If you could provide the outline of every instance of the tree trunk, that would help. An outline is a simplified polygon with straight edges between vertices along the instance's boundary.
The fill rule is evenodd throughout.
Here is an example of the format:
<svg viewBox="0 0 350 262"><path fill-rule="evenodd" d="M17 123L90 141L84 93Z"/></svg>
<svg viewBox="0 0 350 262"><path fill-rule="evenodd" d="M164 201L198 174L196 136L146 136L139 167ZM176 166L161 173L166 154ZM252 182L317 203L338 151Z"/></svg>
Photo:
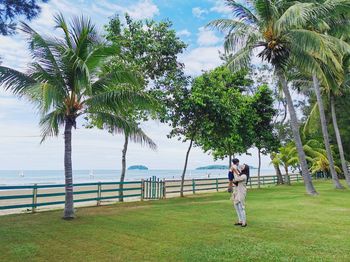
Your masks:
<svg viewBox="0 0 350 262"><path fill-rule="evenodd" d="M288 166L283 167L285 168L286 178L286 183L289 185L291 185L290 176L289 175Z"/></svg>
<svg viewBox="0 0 350 262"><path fill-rule="evenodd" d="M329 140L329 136L328 132L326 119L324 109L322 98L321 96L320 85L316 75L314 73L313 76L313 83L319 109L323 138L327 154L327 156L329 163L329 167L333 182L334 185L336 189L342 189L344 188L340 183L336 172L333 158L330 144Z"/></svg>
<svg viewBox="0 0 350 262"><path fill-rule="evenodd" d="M260 177L261 163L261 151L259 147L258 149L258 161L259 159L258 166L258 188L260 188Z"/></svg>
<svg viewBox="0 0 350 262"><path fill-rule="evenodd" d="M74 212L73 186L72 161L72 129L74 124L74 120L67 118L65 121L64 142L65 142L64 157L64 163L65 185L65 203L64 214L63 218L66 219L72 219L75 217Z"/></svg>
<svg viewBox="0 0 350 262"><path fill-rule="evenodd" d="M317 193L313 185L311 177L309 172L305 154L302 143L299 131L299 126L291 95L289 91L288 85L284 75L280 70L277 70L277 74L280 82L282 86L283 90L287 103L290 116L292 130L298 153L299 160L301 167L302 171L302 175L306 189L306 192L311 195L316 195Z"/></svg>
<svg viewBox="0 0 350 262"><path fill-rule="evenodd" d="M190 151L192 147L193 141L193 139L191 139L190 142L190 144L186 154L186 156L183 172L181 178L181 183L180 196L183 197L184 195L184 191L183 193L184 187L184 181L187 167L189 155Z"/></svg>
<svg viewBox="0 0 350 262"><path fill-rule="evenodd" d="M331 111L333 126L335 132L338 148L342 167L345 178L348 185L349 187L350 185L350 178L349 174L348 169L345 158L344 153L341 136L340 133L337 122L336 112L335 111L335 106L334 97L332 94L330 98L331 107Z"/></svg>
<svg viewBox="0 0 350 262"><path fill-rule="evenodd" d="M273 163L274 168L276 173L277 179L277 184L279 185L284 184L283 178L280 168L278 164ZM270 156L271 161L273 161L273 157L271 153Z"/></svg>
<svg viewBox="0 0 350 262"><path fill-rule="evenodd" d="M129 138L127 134L125 134L125 138L124 145L122 152L122 167L120 179L119 192L119 201L122 202L123 202L123 183L125 179L126 169L126 156L128 145Z"/></svg>
<svg viewBox="0 0 350 262"><path fill-rule="evenodd" d="M232 155L229 155L229 162L228 167L230 170L232 163Z"/></svg>

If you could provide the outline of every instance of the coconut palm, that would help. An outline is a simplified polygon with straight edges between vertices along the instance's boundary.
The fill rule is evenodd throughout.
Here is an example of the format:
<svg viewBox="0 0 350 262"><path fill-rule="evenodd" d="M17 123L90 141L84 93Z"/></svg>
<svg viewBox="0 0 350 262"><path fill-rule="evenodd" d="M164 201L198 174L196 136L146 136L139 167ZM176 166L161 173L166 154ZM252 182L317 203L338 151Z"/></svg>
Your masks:
<svg viewBox="0 0 350 262"><path fill-rule="evenodd" d="M116 133L123 133L124 138L124 142L122 152L122 166L120 178L119 191L119 201L122 202L124 201L123 194L123 182L125 181L126 169L126 157L129 141L143 145L148 147L153 150L157 150L157 146L153 140L149 137L146 134L133 119L127 118L132 124L138 128L131 130L121 130L118 122L114 122L114 119L97 118L98 117L93 120L93 125L106 129L111 133L115 134Z"/></svg>
<svg viewBox="0 0 350 262"><path fill-rule="evenodd" d="M334 8L344 4L343 2L330 0L325 2L321 5L316 3L306 3L287 1L270 1L260 0L250 1L245 4L241 4L233 0L227 0L226 3L232 10L235 19L219 19L212 22L208 25L215 27L224 32L228 32L225 38L225 51L231 54L228 62L228 66L236 69L249 66L251 59L257 51L257 56L272 64L283 90L287 103L294 137L297 148L299 160L307 193L312 194L317 194L312 182L301 140L297 116L293 104L286 76L287 69L294 67L301 71L310 70L319 73L319 67L315 58L324 62L329 62L334 56L333 52L339 45L334 39L317 32L305 29L312 22L316 22L319 16L325 17L330 14Z"/></svg>
<svg viewBox="0 0 350 262"><path fill-rule="evenodd" d="M306 141L303 147L306 154L307 161L310 165L310 171L313 173L321 172L326 173L330 173L330 162L328 158L327 152L324 148L323 143L315 139L311 139ZM290 165L294 165L298 161L296 148L294 143L291 143L290 150L288 150L288 162ZM340 168L338 166L334 165L336 172L341 172ZM334 155L333 148L330 149Z"/></svg>
<svg viewBox="0 0 350 262"><path fill-rule="evenodd" d="M0 67L0 83L7 89L18 95L27 97L36 103L41 114L40 125L42 129L42 142L49 136L57 136L62 126L64 130L64 145L65 205L63 218L67 219L74 218L72 159L72 129L76 127L78 118L83 115L87 117L96 116L114 123L117 131L133 132L137 130L137 126L124 119L121 115L108 113L112 111L117 112L126 104L141 104L147 106L150 102L147 96L137 91L132 87L138 84L130 72L121 70L100 76L104 62L117 52L115 47L107 47L99 38L95 27L90 20L83 17L74 17L69 25L61 14L55 16L56 29L60 29L63 37L44 37L23 22L21 29L27 36L28 47L33 59L27 71L23 73L7 67Z"/></svg>
<svg viewBox="0 0 350 262"><path fill-rule="evenodd" d="M330 104L331 111L331 115L333 126L335 133L342 169L347 183L350 187L350 176L345 158L342 140L338 126L336 112L335 108L336 98L341 95L345 90L350 88L350 57L348 53L341 58L342 74L340 78L335 76L330 71L327 75L327 83L325 83L324 93L328 95ZM341 9L337 15L326 20L329 25L329 30L327 30L327 33L343 40L349 43L350 41L350 34L349 25L350 25L349 12L346 16Z"/></svg>
<svg viewBox="0 0 350 262"><path fill-rule="evenodd" d="M289 169L294 163L294 159L292 159L292 156L294 156L294 152L295 144L293 143L289 143L284 146L280 148L279 147L279 152L274 154L274 157L272 161L270 162L274 165L282 166L284 168L285 174L285 179L287 184L289 185L291 184L290 180Z"/></svg>

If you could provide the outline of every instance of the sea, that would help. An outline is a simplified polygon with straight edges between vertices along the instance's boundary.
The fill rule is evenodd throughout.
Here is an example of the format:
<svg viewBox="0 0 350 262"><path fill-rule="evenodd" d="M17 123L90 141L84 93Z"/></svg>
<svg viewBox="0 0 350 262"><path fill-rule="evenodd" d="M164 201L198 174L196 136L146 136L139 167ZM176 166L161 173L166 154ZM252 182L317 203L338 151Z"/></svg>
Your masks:
<svg viewBox="0 0 350 262"><path fill-rule="evenodd" d="M64 170L0 170L0 185L20 185L43 184L60 184L64 183ZM106 182L119 181L121 170L73 170L73 177L74 183L99 182ZM182 170L127 170L125 180L128 181L135 181L143 179L147 179L153 176L162 179L181 179ZM187 170L186 175L186 179L199 178L227 178L227 170L221 169L211 169L209 170ZM261 169L261 176L273 175L275 174L273 169ZM257 170L255 169L250 170L251 176L257 176Z"/></svg>

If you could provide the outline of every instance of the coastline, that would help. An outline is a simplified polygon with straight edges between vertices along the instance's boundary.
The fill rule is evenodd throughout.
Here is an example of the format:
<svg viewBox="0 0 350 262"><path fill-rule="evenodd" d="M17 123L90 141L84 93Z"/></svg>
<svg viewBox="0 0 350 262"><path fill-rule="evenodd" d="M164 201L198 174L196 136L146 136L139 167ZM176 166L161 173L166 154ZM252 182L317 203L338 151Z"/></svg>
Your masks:
<svg viewBox="0 0 350 262"><path fill-rule="evenodd" d="M4 186L9 185L58 184L64 184L64 174L63 170L0 170L0 185ZM73 175L74 183L103 182L118 182L120 179L120 170L74 170ZM180 179L181 177L182 170L127 170L125 181L135 181L143 179L147 179L153 176L162 179ZM187 170L186 178L190 179L195 178L227 178L227 170L219 169L203 169L201 170ZM273 169L261 169L262 176L274 175L275 173ZM251 169L251 175L252 177L256 176L257 170Z"/></svg>

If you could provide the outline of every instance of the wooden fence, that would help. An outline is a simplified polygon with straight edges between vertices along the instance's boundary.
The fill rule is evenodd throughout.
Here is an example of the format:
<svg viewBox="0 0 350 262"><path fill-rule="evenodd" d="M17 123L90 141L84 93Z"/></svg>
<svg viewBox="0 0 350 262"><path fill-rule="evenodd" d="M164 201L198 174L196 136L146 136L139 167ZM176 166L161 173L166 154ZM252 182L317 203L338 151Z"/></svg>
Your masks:
<svg viewBox="0 0 350 262"><path fill-rule="evenodd" d="M134 201L153 200L179 196L181 184L181 180L161 180L155 177L140 181L116 182L78 183L74 185L74 203L85 203L88 205L99 205L117 201L121 197L126 200ZM12 186L0 186L0 210L4 210L13 209L21 211L25 210L35 212L39 207L52 206L61 208L64 203L64 184L39 185L35 184L34 185ZM227 178L208 178L206 179L186 179L184 185L184 194L195 194L199 192L203 192L222 191L227 190L228 182ZM262 176L260 181L262 186L269 185L273 185L277 183L277 176ZM258 186L258 181L257 177L251 177L246 186L252 188ZM290 177L291 182L296 182L302 180L301 176L293 173ZM120 191L124 193L120 197Z"/></svg>

